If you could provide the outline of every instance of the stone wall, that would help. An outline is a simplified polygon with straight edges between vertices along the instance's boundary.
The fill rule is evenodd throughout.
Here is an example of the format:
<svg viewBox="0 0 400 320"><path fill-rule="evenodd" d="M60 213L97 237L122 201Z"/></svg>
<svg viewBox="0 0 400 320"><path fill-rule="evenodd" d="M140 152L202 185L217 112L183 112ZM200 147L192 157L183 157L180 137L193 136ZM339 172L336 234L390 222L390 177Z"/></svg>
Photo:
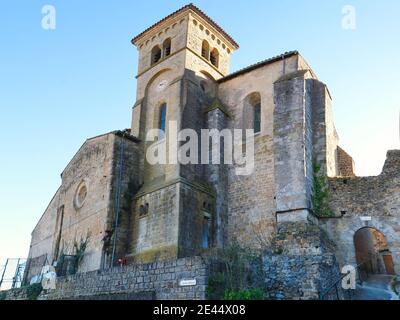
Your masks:
<svg viewBox="0 0 400 320"><path fill-rule="evenodd" d="M25 271L25 279L29 282L32 277L41 272L41 270L47 260L52 260L53 251L54 235L56 224L57 214L60 204L59 198L60 198L60 187L53 197L45 211L39 220L31 234L31 240L27 264L28 267ZM31 264L32 268L29 267Z"/></svg>
<svg viewBox="0 0 400 320"><path fill-rule="evenodd" d="M339 142L339 138L334 125L332 107L332 100L327 86L323 83L315 79L311 79L307 81L310 94L312 109L313 152L313 159L321 166L322 172L326 173L327 176L334 177L338 175L337 154L337 147Z"/></svg>
<svg viewBox="0 0 400 320"><path fill-rule="evenodd" d="M130 240L128 246L128 256L129 260L146 263L158 259L170 259L177 258L178 250L179 211L179 183L173 183L169 185L160 185L160 189L146 194L140 194L135 198L133 211L131 215ZM145 213L141 213L141 207L149 210Z"/></svg>
<svg viewBox="0 0 400 320"><path fill-rule="evenodd" d="M104 236L105 223L108 213L109 195L111 184L114 135L106 134L86 141L68 164L62 173L62 179L61 186L32 233L31 247L28 259L28 267L30 260L47 254L47 263L52 264L58 254L72 254L74 240L78 241L90 232L92 237L86 252L86 256L82 264L82 271L96 270L100 268L102 252L102 240ZM84 184L86 188L86 196L82 198L82 203L77 204L78 189ZM28 270L28 282L33 274Z"/></svg>
<svg viewBox="0 0 400 320"><path fill-rule="evenodd" d="M360 177L332 178L328 179L330 192L330 206L335 211L336 218L320 219L320 226L325 229L329 236L337 245L337 257L342 265L350 264L356 265L356 261L354 243L354 236L357 231L367 226L378 230L384 234L386 238L395 263L395 268L398 274L400 270L400 169L400 150L388 151L387 159L381 175L373 177ZM370 217L371 221L365 222L360 219L363 217Z"/></svg>
<svg viewBox="0 0 400 320"><path fill-rule="evenodd" d="M202 242L205 215L206 213L210 214L210 221L211 225L209 231L208 244L212 246L215 236L215 219L213 216L214 201L215 202L213 194L209 189L197 184L181 182L179 188L179 197L181 202L179 224L179 245L178 258L189 256L199 255L205 249Z"/></svg>
<svg viewBox="0 0 400 320"><path fill-rule="evenodd" d="M61 231L59 254L73 254L74 241L79 241L90 234L90 238L81 267L82 272L90 271L99 269L101 265L103 246L103 239L105 235L106 225L107 218L109 214L109 208L110 190L112 186L113 172L114 142L116 137L112 134L108 134L98 137L88 139L66 167L62 174L61 196L59 200L59 206L64 206ZM77 205L77 195L79 187L83 184L86 186L87 192L84 201L81 205Z"/></svg>
<svg viewBox="0 0 400 320"><path fill-rule="evenodd" d="M254 137L255 151L254 170L250 175L238 176L236 170L244 166L238 165L229 166L227 184L228 228L228 240L236 239L246 244L260 246L260 237L266 240L274 233L276 225L276 203L275 198L276 192L274 176L274 125L275 121L274 112L275 108L274 97L274 82L286 72L292 72L296 70L298 65L298 56L294 56L268 64L219 83L218 97L231 116L228 122L228 127L232 129L245 129L244 125L248 98L254 95L259 95L261 99L261 132ZM235 145L236 148L242 148L243 153L247 147L244 143ZM224 182L223 177L220 182Z"/></svg>
<svg viewBox="0 0 400 320"><path fill-rule="evenodd" d="M91 272L57 279L57 289L46 293L42 293L39 299L44 300L104 300L121 299L125 300L130 297L136 300L140 299L141 292L146 299L175 300L204 300L208 275L208 267L200 257L194 257L164 262L156 262L149 264L119 267L99 272ZM183 287L178 284L182 280L192 280L196 279L196 285Z"/></svg>
<svg viewBox="0 0 400 320"><path fill-rule="evenodd" d="M27 290L24 288L17 288L19 289L14 289L6 291L0 291L0 301L3 300L28 300Z"/></svg>
<svg viewBox="0 0 400 320"><path fill-rule="evenodd" d="M113 149L111 185L108 201L108 215L106 221L105 231L102 240L104 254L103 261L101 268L112 266L111 258L114 250L114 265L118 258L123 258L127 252L127 244L130 239L130 229L132 205L132 200L143 181L143 172L141 169L141 160L143 157L139 143L129 135L129 131L124 131L120 132L116 132ZM114 238L115 240L115 251L114 248Z"/></svg>
<svg viewBox="0 0 400 320"><path fill-rule="evenodd" d="M87 140L66 167L62 174L62 181L61 186L32 233L31 246L28 259L28 265L25 278L27 282L40 271L44 264L51 264L62 254L74 254L74 242L84 238L90 234L88 245L79 272L85 272L101 269L105 263L111 263L104 259L103 249L111 256L113 239L106 240L107 236L114 236L116 214L119 210L119 224L117 237L121 240L122 246L116 246L117 255L124 254L127 240L126 224L128 224L131 200L140 183L139 160L139 152L136 139L130 136L128 131L117 131ZM84 185L86 190L81 200L82 203L78 203L78 194L80 189Z"/></svg>
<svg viewBox="0 0 400 320"><path fill-rule="evenodd" d="M339 170L338 175L344 177L354 177L355 175L354 171L355 167L354 161L350 155L345 152L342 148L338 147L337 150L338 172Z"/></svg>
<svg viewBox="0 0 400 320"><path fill-rule="evenodd" d="M335 256L335 248L333 242L329 240L325 233L318 226L311 223L281 223L279 227L278 233L271 250L265 253L263 257L263 263L265 275L265 281L270 299L284 300L318 300L323 293L329 288L330 284L339 277L340 273L338 265Z"/></svg>

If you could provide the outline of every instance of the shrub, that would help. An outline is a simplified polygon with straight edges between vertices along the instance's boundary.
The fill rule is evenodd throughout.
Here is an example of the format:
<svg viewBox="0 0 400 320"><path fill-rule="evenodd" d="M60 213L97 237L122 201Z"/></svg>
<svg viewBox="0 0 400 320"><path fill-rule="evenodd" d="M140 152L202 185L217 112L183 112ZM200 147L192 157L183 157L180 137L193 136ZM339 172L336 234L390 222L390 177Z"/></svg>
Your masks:
<svg viewBox="0 0 400 320"><path fill-rule="evenodd" d="M238 291L226 291L225 293L224 300L264 300L265 296L264 291L258 288L252 288L254 289L250 289Z"/></svg>
<svg viewBox="0 0 400 320"><path fill-rule="evenodd" d="M210 276L208 282L208 286L206 290L207 298L211 300L244 300L263 299L264 293L262 286L264 282L264 273L262 269L262 265L261 252L245 247L235 242L230 246L215 252L214 259L214 265L219 267Z"/></svg>
<svg viewBox="0 0 400 320"><path fill-rule="evenodd" d="M226 284L226 278L224 273L220 272L211 275L208 280L208 285L206 291L207 298L210 300L219 300L224 296L226 289L225 290Z"/></svg>
<svg viewBox="0 0 400 320"><path fill-rule="evenodd" d="M3 291L1 292L0 293L0 301L5 300L7 296L7 293Z"/></svg>
<svg viewBox="0 0 400 320"><path fill-rule="evenodd" d="M37 283L31 285L26 288L27 296L28 300L37 300L38 296L39 296L43 289L41 283Z"/></svg>

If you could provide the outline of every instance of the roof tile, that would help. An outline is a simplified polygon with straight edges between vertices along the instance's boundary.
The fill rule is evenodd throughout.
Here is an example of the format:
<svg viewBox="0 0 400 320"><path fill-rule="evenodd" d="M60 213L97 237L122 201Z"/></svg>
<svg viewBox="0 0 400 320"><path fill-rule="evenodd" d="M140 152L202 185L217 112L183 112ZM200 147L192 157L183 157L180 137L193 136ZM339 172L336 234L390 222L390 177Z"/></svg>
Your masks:
<svg viewBox="0 0 400 320"><path fill-rule="evenodd" d="M147 33L167 20L179 14L188 10L192 10L193 11L199 15L208 22L218 31L230 41L233 46L238 50L239 46L237 42L228 34L212 19L201 10L197 7L191 3L187 5L169 15L153 25L132 39L132 43L134 44Z"/></svg>

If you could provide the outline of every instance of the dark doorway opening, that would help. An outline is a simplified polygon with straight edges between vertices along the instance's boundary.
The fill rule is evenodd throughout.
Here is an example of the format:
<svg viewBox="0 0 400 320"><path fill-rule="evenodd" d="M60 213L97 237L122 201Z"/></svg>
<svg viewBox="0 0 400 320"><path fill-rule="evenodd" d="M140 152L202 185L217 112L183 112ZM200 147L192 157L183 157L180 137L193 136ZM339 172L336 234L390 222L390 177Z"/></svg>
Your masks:
<svg viewBox="0 0 400 320"><path fill-rule="evenodd" d="M382 274L395 275L395 270L392 256L385 235L377 229L369 227L365 227L357 231L354 237L354 241L357 263L359 267L360 275L364 279L371 275Z"/></svg>

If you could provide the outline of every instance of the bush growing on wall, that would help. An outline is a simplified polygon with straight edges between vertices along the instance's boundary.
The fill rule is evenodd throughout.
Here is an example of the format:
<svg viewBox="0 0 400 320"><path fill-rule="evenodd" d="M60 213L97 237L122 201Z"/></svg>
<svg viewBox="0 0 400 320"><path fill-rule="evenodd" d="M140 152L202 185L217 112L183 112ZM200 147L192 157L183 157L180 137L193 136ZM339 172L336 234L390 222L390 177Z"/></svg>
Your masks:
<svg viewBox="0 0 400 320"><path fill-rule="evenodd" d="M246 248L236 242L222 250L215 251L212 259L214 259L213 264L218 266L219 271L214 273L210 276L206 293L208 299L215 300L260 300L265 298L265 289L263 286L263 276L261 252L250 248Z"/></svg>

